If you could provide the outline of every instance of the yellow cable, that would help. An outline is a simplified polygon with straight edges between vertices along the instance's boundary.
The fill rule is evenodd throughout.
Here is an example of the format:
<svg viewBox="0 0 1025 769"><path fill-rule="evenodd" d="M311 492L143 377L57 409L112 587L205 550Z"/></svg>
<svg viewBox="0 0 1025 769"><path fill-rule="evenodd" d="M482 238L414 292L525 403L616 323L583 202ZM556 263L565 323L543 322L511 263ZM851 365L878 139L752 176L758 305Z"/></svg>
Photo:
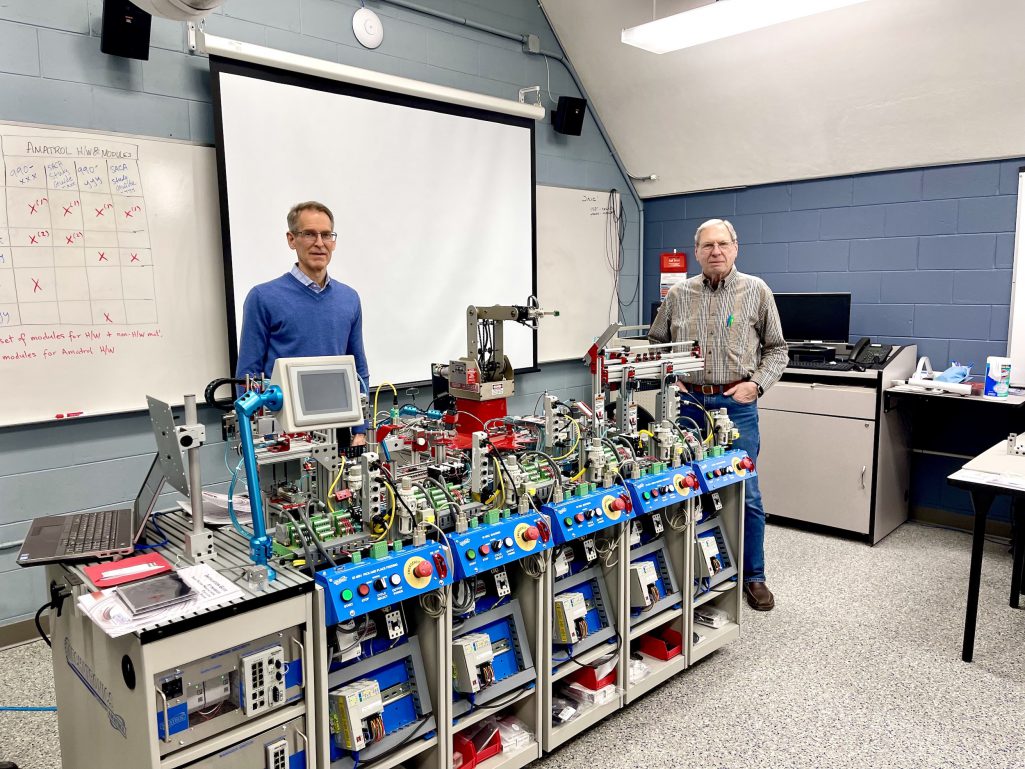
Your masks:
<svg viewBox="0 0 1025 769"><path fill-rule="evenodd" d="M394 517L396 500L390 484L385 484L390 496L390 513L387 519L386 525L383 532L372 541L376 542L379 541L385 537L390 530L393 517Z"/></svg>
<svg viewBox="0 0 1025 769"><path fill-rule="evenodd" d="M570 481L573 482L577 480L585 474L587 468L585 463L585 466L574 476L570 478Z"/></svg>
<svg viewBox="0 0 1025 769"><path fill-rule="evenodd" d="M330 514L336 512L332 505L332 498L336 487L340 479L345 466L345 457L341 455L341 466L329 489L327 503Z"/></svg>
<svg viewBox="0 0 1025 769"><path fill-rule="evenodd" d="M581 432L581 427L578 421L571 416L567 417L572 421L576 428L576 432L574 442L573 444L566 454L558 457L552 458L557 461L560 461L569 457L573 454L579 443Z"/></svg>
<svg viewBox="0 0 1025 769"><path fill-rule="evenodd" d="M373 429L376 431L378 407L378 399L380 391L384 386L390 387L396 399L398 398L396 387L389 382L381 382L375 390L374 405Z"/></svg>
<svg viewBox="0 0 1025 769"><path fill-rule="evenodd" d="M507 497L504 484L504 480L498 460L495 458L493 460L496 472L498 476L502 498L501 506L504 507L506 504Z"/></svg>
<svg viewBox="0 0 1025 769"><path fill-rule="evenodd" d="M649 438L654 439L654 437L653 433L647 430L641 429L638 434L642 436L647 435Z"/></svg>
<svg viewBox="0 0 1025 769"><path fill-rule="evenodd" d="M710 414L696 398L691 393L687 392L685 393L681 392L681 395L690 395L689 402L698 407L703 413L705 415L708 427L708 436L702 441L706 444L711 444L714 437L714 421Z"/></svg>

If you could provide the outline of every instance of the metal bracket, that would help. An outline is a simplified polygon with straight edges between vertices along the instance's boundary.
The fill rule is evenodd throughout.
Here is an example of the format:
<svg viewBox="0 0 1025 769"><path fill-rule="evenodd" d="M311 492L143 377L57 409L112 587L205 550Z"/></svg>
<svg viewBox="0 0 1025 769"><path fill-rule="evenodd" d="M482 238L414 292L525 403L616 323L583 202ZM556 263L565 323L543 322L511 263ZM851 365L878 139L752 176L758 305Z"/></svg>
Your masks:
<svg viewBox="0 0 1025 769"><path fill-rule="evenodd" d="M187 32L187 43L190 53L194 54L198 54L197 31L197 24L194 22L187 22L186 26Z"/></svg>
<svg viewBox="0 0 1025 769"><path fill-rule="evenodd" d="M518 94L520 103L526 103L525 99L527 95L533 93L535 96L535 106L541 106L541 94L540 96L541 89L540 85L535 85L535 86L519 89Z"/></svg>

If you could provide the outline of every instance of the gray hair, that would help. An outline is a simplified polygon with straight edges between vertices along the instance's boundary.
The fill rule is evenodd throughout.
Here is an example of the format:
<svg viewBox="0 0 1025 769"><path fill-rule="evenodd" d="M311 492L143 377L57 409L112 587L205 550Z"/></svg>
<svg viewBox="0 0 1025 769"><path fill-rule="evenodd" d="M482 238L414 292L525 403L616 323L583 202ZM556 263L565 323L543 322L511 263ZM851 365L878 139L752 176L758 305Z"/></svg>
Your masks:
<svg viewBox="0 0 1025 769"><path fill-rule="evenodd" d="M724 226L729 232L733 242L738 242L736 231L734 227L728 220L722 219L710 219L698 226L694 236L694 245L696 250L698 246L701 233L704 229L715 226Z"/></svg>
<svg viewBox="0 0 1025 769"><path fill-rule="evenodd" d="M325 205L316 201L311 200L295 204L289 211L287 215L287 224L289 232L296 233L301 212L308 210L314 210L326 214L331 221L332 228L334 228L334 216L330 209Z"/></svg>

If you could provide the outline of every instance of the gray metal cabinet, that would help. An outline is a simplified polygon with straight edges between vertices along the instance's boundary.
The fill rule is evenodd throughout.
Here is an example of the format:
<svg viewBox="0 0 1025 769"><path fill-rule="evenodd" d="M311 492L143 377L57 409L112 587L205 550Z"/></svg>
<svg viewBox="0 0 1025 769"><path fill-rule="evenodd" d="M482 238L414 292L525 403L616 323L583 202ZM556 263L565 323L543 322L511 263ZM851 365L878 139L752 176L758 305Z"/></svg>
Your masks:
<svg viewBox="0 0 1025 769"><path fill-rule="evenodd" d="M883 369L860 372L838 372L788 369L783 378L759 400L761 451L759 462L759 480L766 511L771 515L836 528L863 536L874 545L907 519L909 467L906 433L900 413L884 411L883 391L896 379L904 379L915 369L916 347L899 347Z"/></svg>

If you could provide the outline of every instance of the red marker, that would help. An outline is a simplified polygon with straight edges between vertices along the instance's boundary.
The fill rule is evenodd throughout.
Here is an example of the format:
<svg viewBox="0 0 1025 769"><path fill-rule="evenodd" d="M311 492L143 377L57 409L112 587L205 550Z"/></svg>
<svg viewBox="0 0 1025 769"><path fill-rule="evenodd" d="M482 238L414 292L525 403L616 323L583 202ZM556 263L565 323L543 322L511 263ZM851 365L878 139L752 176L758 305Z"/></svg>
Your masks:
<svg viewBox="0 0 1025 769"><path fill-rule="evenodd" d="M72 418L82 416L84 412L78 411L74 412L69 412L65 414L57 413L54 418L59 419Z"/></svg>

